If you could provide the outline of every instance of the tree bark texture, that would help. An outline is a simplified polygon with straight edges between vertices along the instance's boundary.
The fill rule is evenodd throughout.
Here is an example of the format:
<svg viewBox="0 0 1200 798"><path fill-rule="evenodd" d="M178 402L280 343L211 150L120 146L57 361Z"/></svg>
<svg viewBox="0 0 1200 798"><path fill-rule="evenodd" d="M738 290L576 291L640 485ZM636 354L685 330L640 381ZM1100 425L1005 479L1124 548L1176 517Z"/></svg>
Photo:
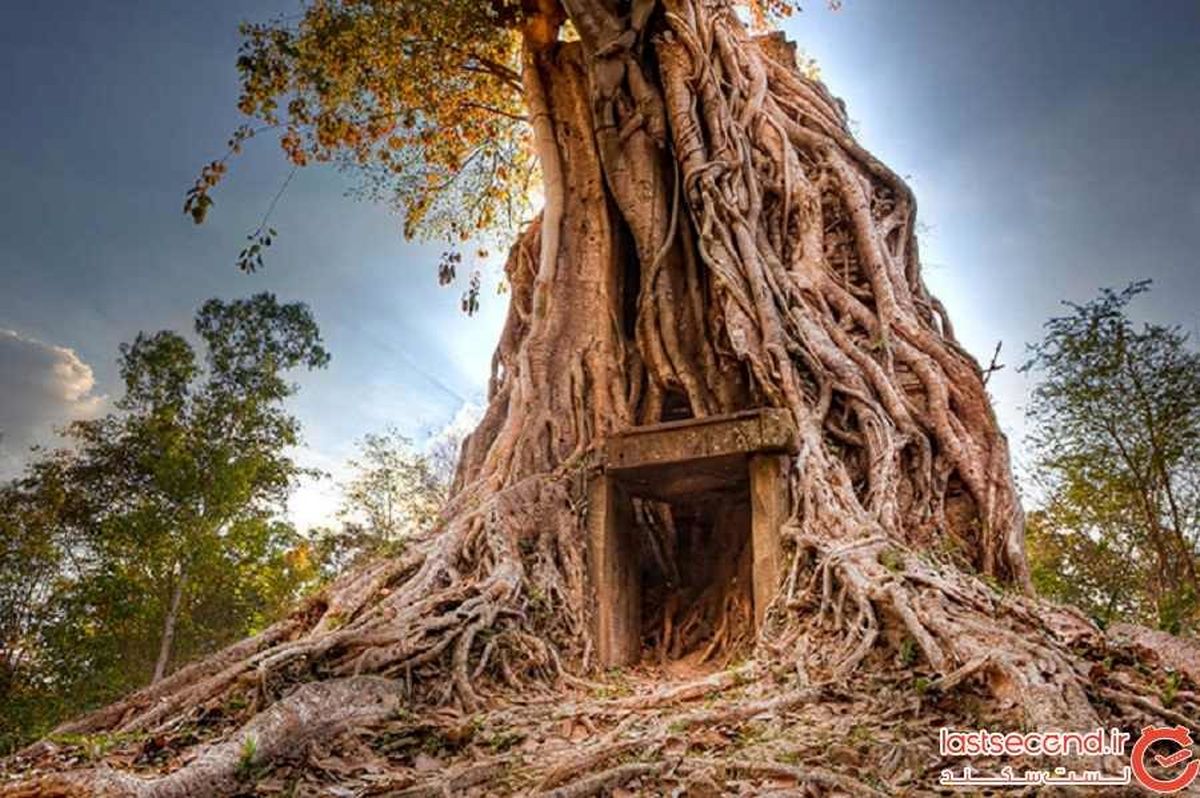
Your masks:
<svg viewBox="0 0 1200 798"><path fill-rule="evenodd" d="M165 616L159 651L151 683L157 683L165 676L172 654L177 620L180 606L186 586L188 576L186 566L181 564L175 577L169 604Z"/></svg>

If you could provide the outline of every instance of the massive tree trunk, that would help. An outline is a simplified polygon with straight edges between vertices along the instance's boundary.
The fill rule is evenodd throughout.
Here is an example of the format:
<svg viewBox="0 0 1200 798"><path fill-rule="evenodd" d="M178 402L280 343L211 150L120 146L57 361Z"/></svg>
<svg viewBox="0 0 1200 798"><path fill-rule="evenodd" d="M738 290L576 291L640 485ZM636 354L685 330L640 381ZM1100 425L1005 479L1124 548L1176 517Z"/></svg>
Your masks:
<svg viewBox="0 0 1200 798"><path fill-rule="evenodd" d="M525 92L545 184L545 209L512 248L506 265L512 304L495 356L486 415L464 448L454 491L441 522L399 557L350 573L277 626L60 730L73 733L170 731L204 707L249 707L225 714L224 743L167 778L118 780L86 770L53 783L148 796L230 792L244 750L233 743L256 734L260 751L282 752L290 736L310 742L380 718L381 682L352 690L364 673L386 678L409 706L451 705L475 713L523 690L554 689L595 675L582 488L598 445L614 432L679 416L701 417L766 406L787 410L799 434L790 476L792 516L778 531L787 557L786 578L753 647L749 668L643 701L659 707L755 678L782 696L728 710L726 720L815 700L818 693L771 687L779 665L815 689L874 669L919 666L942 692L976 682L1016 726L1081 729L1134 710L1126 693L1090 687L1086 651L1104 646L1099 631L1075 612L1038 603L1030 594L1020 512L1005 440L992 413L979 366L957 343L945 311L922 282L914 228L915 200L905 183L853 141L841 103L799 71L792 48L778 36L753 37L727 3L714 0L562 0L527 2ZM329 721L303 730L280 719L294 703L310 715L319 701L329 701ZM584 794L655 770L624 765L571 794ZM811 769L793 777L831 789L867 788ZM567 780L561 762L546 762L543 787ZM569 17L579 40L560 41L559 26ZM670 511L648 506L647 522ZM691 714L684 725L714 722Z"/></svg>

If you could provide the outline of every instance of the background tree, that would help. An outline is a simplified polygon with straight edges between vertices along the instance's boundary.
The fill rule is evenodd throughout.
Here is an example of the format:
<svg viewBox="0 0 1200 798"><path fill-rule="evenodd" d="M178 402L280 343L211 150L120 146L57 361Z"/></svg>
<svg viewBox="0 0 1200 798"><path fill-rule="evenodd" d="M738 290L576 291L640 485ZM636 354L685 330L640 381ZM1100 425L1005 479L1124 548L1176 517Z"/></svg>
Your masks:
<svg viewBox="0 0 1200 798"><path fill-rule="evenodd" d="M72 425L67 431L75 446L34 464L25 477L0 492L5 541L0 620L3 625L6 680L19 682L25 704L37 710L37 723L6 705L3 719L10 736L25 736L62 714L114 698L167 673L173 664L216 649L261 627L278 615L317 574L298 532L279 519L287 494L301 472L286 452L299 442L299 426L281 404L295 390L283 375L298 366L321 367L329 360L306 306L279 304L272 295L261 294L247 300L206 302L196 317L196 333L205 345L203 366L189 343L174 331L140 335L121 349L120 367L126 390L115 413Z"/></svg>
<svg viewBox="0 0 1200 798"><path fill-rule="evenodd" d="M575 779L561 794L595 794L640 773L648 791L664 757L654 744L675 731L838 699L824 689L857 680L855 711L865 718L941 695L939 721L1012 728L1085 729L1183 716L1142 698L1156 672L1133 651L1105 671L1108 640L1077 611L1034 601L1007 445L991 410L978 363L955 340L948 314L923 283L915 236L915 200L906 183L854 141L843 105L799 68L790 43L748 30L740 7L724 0L325 0L306 5L299 17L248 28L240 62L244 111L279 130L294 162L337 160L419 183L398 196L412 227L438 231L433 202L451 213L450 237L489 226L532 173L521 165L538 161L544 204L508 252L510 311L493 360L487 412L465 445L443 523L413 539L400 556L354 568L286 620L110 707L60 727L65 732L169 730L203 706L246 706L213 719L221 735L164 777L92 768L35 783L33 789L163 795L236 793L247 765L265 764L353 729L409 723L394 712L447 707L484 725L504 722L505 702L538 690L597 689L594 634L585 545L586 479L607 436L635 426L768 407L783 409L796 426L798 451L789 471L792 515L779 529L788 575L762 627L737 639L754 640L747 670L632 699L633 706L665 707L616 728L581 759L564 750L530 763L506 753L497 772L472 766L404 772L413 794L456 792L465 782L484 791L543 790ZM794 768L787 777L858 795L882 794L852 774ZM738 582L729 579L684 611L730 621ZM187 199L189 212L202 219L226 164L211 163ZM937 748L933 733L908 730L897 743L923 769ZM733 691L720 710L680 716L686 696L707 695L715 682ZM683 759L670 776L713 780L714 765ZM733 769L759 767L756 749L739 751ZM465 196L455 194L461 175L487 181ZM622 716L629 704L605 704L595 717ZM770 0L752 8L780 12L791 4ZM825 766L829 745L808 746Z"/></svg>
<svg viewBox="0 0 1200 798"><path fill-rule="evenodd" d="M55 597L77 571L69 528L61 519L73 512L74 493L68 489L67 453L51 453L32 465L25 477L0 486L0 753L9 753L16 745L45 730L52 721L66 714L66 698L55 689L57 677L42 641L59 620Z"/></svg>
<svg viewBox="0 0 1200 798"><path fill-rule="evenodd" d="M342 497L338 513L342 524L340 528L319 530L316 536L323 566L330 575L340 574L350 565L369 557L397 556L402 552L407 538L433 526L448 496L453 472L434 453L426 454L414 449L410 440L392 426L383 432L365 435L359 444L359 455L347 463L353 474L341 487Z"/></svg>
<svg viewBox="0 0 1200 798"><path fill-rule="evenodd" d="M1103 622L1122 618L1152 623L1170 632L1193 631L1198 621L1197 548L1200 536L1200 359L1179 327L1146 324L1138 328L1127 316L1128 303L1148 288L1144 281L1119 291L1105 290L1100 297L1082 305L1070 304L1071 314L1049 320L1044 340L1032 348L1028 368L1041 377L1028 412L1035 429L1029 438L1035 453L1036 485L1046 499L1031 531L1035 581L1044 592L1082 606Z"/></svg>

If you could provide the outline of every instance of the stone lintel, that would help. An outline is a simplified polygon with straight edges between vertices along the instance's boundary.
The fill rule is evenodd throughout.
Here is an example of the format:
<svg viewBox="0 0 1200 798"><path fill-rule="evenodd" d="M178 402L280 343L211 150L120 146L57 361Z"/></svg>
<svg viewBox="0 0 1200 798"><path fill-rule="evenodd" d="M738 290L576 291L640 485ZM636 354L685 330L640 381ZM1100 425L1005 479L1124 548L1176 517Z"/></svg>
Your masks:
<svg viewBox="0 0 1200 798"><path fill-rule="evenodd" d="M740 455L763 454L767 453L794 454L798 448L796 432L789 413L780 409L759 409L732 414L669 422L639 427L611 436L606 444L605 463L609 471L618 471Z"/></svg>

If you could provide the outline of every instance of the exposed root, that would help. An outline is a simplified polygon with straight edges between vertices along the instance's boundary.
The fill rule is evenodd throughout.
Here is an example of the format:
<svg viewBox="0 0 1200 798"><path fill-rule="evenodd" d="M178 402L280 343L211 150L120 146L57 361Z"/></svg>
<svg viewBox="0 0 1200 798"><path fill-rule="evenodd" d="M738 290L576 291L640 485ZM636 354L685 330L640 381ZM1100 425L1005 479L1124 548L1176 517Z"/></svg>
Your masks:
<svg viewBox="0 0 1200 798"><path fill-rule="evenodd" d="M761 675L761 667L756 664L752 664L719 672L685 683L672 685L660 691L617 701L616 706L629 710L648 709L680 703L704 696L711 696L731 688L748 683Z"/></svg>
<svg viewBox="0 0 1200 798"><path fill-rule="evenodd" d="M591 747L582 754L552 768L542 779L537 789L545 794L551 794L560 785L578 778L579 774L595 772L599 766L612 759L626 754L639 748L641 744L635 740L619 740L615 742L602 742Z"/></svg>
<svg viewBox="0 0 1200 798"><path fill-rule="evenodd" d="M611 768L580 780L566 786L540 793L541 798L586 798L623 785L635 778L657 773L664 769L664 765L660 763L628 763Z"/></svg>
<svg viewBox="0 0 1200 798"><path fill-rule="evenodd" d="M110 760L136 764L39 778L0 791L4 796L63 795L271 795L274 786L291 784L296 796L325 795L333 784L350 791L371 787L398 796L529 794L592 795L621 786L635 793L664 794L685 785L717 795L792 794L804 788L821 795L931 794L941 768L962 766L936 752L939 727L1013 729L1022 722L1022 707L995 702L987 666L978 660L921 689L912 686L929 671L927 664L898 665L876 650L869 666L835 687L807 687L779 661L764 660L681 684L663 686L655 669L606 677L587 688L560 687L555 699L522 702L517 694L472 714L429 709L417 715L397 707L398 684L368 676L304 686L190 761L172 764L164 776L138 752L160 750L152 737L122 743ZM1146 697L1145 664L1099 642L1097 649L1080 649L1075 656L1094 663L1105 653L1113 670L1092 679L1099 724L1137 729L1148 723L1190 723L1200 710L1186 682L1172 709ZM1046 767L1047 762L1007 762L1015 767ZM246 738L256 739L253 756L247 757ZM59 743L61 758L78 748ZM972 760L974 766L987 768L989 761Z"/></svg>
<svg viewBox="0 0 1200 798"><path fill-rule="evenodd" d="M841 791L854 796L868 796L872 798L884 798L887 794L871 787L859 780L818 768L803 768L777 763L754 762L738 760L715 762L702 760L691 764L718 767L731 772L758 776L781 777L793 780L800 784L810 784Z"/></svg>
<svg viewBox="0 0 1200 798"><path fill-rule="evenodd" d="M809 538L798 539L795 556L816 562L809 587L791 602L798 608L816 608L807 625L843 635L843 647L822 651L811 646L812 634L799 625L791 644L807 673L841 677L858 668L882 636L891 636L893 647L911 652L905 655L915 663L918 655L937 677L930 686L947 692L969 678L982 675L997 701L1022 708L1027 725L1041 729L1089 729L1098 725L1098 718L1085 691L1089 666L1072 650L1072 646L1100 641L1099 631L1069 610L1033 602L1021 595L999 593L949 567L908 552L885 539L863 540L851 545L834 546Z"/></svg>
<svg viewBox="0 0 1200 798"><path fill-rule="evenodd" d="M504 773L504 763L488 762L482 764L466 767L460 771L440 779L434 783L403 789L391 794L390 798L441 798L447 795L459 795L479 786L495 783Z"/></svg>
<svg viewBox="0 0 1200 798"><path fill-rule="evenodd" d="M115 798L187 798L200 795L215 796L232 794L244 786L257 767L303 751L306 745L331 738L351 728L360 728L387 719L399 706L395 683L375 677L357 677L307 684L302 686L261 713L229 739L203 750L195 760L164 776L148 779L112 770L99 770L44 778L6 794L17 796L69 796L91 792Z"/></svg>

